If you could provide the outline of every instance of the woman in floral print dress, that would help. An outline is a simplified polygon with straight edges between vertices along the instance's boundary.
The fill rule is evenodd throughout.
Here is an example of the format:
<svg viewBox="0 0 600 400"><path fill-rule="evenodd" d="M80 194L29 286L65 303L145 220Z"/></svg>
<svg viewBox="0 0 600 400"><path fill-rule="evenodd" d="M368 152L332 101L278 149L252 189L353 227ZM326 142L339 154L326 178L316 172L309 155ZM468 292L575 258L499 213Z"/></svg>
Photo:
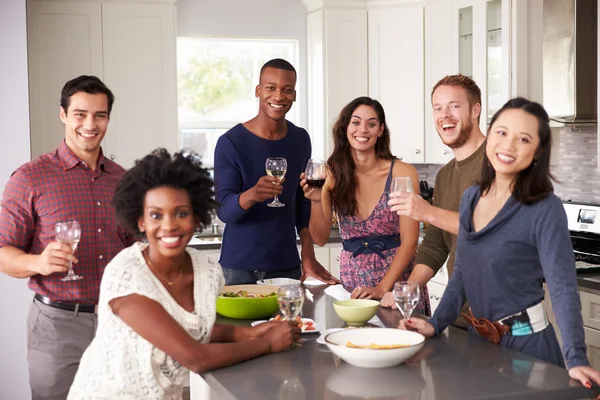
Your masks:
<svg viewBox="0 0 600 400"><path fill-rule="evenodd" d="M385 293L391 290L395 282L408 279L413 266L413 259L417 248L419 232L419 223L407 217L400 217L387 207L390 185L394 176L407 176L411 178L414 192L419 191L417 171L414 167L395 158L390 151L390 133L385 121L385 113L380 103L368 97L359 97L344 107L333 128L334 150L327 162L328 176L322 189L309 187L303 175L301 183L306 197L311 200L310 231L314 241L323 246L328 240L333 212L337 215L344 247L340 259L341 282L352 290L352 298L366 298L381 299ZM417 311L425 315L430 314L427 290L423 289Z"/></svg>

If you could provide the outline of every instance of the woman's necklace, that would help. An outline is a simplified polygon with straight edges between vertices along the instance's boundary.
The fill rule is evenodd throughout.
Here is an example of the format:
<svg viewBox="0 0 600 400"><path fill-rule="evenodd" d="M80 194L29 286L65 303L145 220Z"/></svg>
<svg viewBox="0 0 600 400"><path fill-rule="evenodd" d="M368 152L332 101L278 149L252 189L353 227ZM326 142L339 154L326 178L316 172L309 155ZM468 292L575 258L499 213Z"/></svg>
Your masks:
<svg viewBox="0 0 600 400"><path fill-rule="evenodd" d="M142 253L147 263L150 268L155 274L157 276L165 281L170 286L179 281L183 275L183 271L186 258L186 257L185 253L180 264L178 277L175 280L171 281L169 280L163 275L156 270L151 261L149 255Z"/></svg>

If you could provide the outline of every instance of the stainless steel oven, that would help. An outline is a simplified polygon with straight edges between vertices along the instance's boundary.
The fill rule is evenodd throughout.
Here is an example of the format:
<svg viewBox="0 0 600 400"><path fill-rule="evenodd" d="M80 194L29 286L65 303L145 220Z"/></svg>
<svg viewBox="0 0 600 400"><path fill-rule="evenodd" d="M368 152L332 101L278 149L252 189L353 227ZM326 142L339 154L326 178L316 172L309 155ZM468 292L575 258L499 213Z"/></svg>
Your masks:
<svg viewBox="0 0 600 400"><path fill-rule="evenodd" d="M600 268L600 204L569 202L563 203L567 216L571 240L576 260L576 266L578 270L595 269Z"/></svg>

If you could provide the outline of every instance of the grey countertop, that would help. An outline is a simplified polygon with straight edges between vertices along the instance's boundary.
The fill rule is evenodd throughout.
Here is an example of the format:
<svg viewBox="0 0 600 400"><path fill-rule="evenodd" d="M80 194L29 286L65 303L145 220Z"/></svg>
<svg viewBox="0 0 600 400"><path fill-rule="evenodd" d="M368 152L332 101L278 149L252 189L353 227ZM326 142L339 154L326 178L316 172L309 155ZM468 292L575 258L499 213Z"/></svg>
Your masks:
<svg viewBox="0 0 600 400"><path fill-rule="evenodd" d="M351 366L343 361L336 360L326 347L315 342L319 334L306 335L302 348L262 357L233 366L203 374L203 377L222 400L284 399L288 400L351 399L371 399L375 398L396 399L555 399L559 400L591 398L600 392L597 388L588 390L569 378L566 370L472 336L461 330L450 327L446 335L427 341L423 349L408 362L396 367L381 369L364 369ZM322 286L307 288L307 298L303 310L303 316L315 319L321 327L330 328L343 326L343 322L335 313L332 306L334 299L325 294ZM397 326L400 315L398 311L383 309L377 315L385 326ZM250 321L234 320L218 317L217 322L248 325Z"/></svg>
<svg viewBox="0 0 600 400"><path fill-rule="evenodd" d="M600 269L593 269L585 271L583 270L578 270L577 276L578 286L581 288L585 288L596 291L600 291Z"/></svg>

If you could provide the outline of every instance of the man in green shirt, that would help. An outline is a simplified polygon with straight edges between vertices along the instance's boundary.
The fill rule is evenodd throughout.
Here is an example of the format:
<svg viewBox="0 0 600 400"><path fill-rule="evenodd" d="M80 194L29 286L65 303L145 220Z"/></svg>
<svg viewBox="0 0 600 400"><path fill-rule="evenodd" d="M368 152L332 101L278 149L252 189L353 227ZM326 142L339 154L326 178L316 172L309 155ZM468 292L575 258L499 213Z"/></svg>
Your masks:
<svg viewBox="0 0 600 400"><path fill-rule="evenodd" d="M436 176L433 206L416 194L405 193L401 196L392 198L389 202L392 211L428 224L424 239L418 250L413 271L409 279L415 281L424 287L448 259L447 267L449 276L452 274L459 221L458 210L463 192L479 179L485 148L485 137L479 127L481 108L481 90L471 78L459 74L446 76L434 86L431 96L435 126L443 143L452 149L454 158L441 169Z"/></svg>

